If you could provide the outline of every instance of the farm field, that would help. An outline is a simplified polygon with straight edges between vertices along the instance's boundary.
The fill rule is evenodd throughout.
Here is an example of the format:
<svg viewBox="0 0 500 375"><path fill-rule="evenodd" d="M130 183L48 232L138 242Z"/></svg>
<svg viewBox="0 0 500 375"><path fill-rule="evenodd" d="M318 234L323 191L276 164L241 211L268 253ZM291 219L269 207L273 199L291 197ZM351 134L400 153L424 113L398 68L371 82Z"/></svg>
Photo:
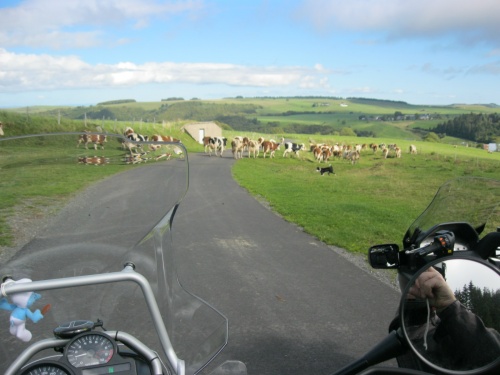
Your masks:
<svg viewBox="0 0 500 375"><path fill-rule="evenodd" d="M402 243L403 236L409 226L426 207L441 184L455 177L477 176L500 179L500 153L489 154L485 150L424 142L411 142L417 146L418 155L409 155L409 141L386 139L386 144L395 141L403 148L402 158L397 158L392 154L385 160L380 153L374 154L371 150L362 151L359 161L353 165L347 160L335 159L325 163L317 163L310 152L300 152L298 157L282 157L283 149L277 151L275 159L251 158L244 157L233 166L233 174L236 180L252 194L266 202L285 219L298 225L307 232L328 244L338 246L353 252L365 253L369 246L379 243ZM332 164L335 175L321 175L316 171L316 167ZM355 140L336 137L335 141L349 143ZM500 226L500 211L495 225ZM326 138L321 138L320 142L328 142Z"/></svg>
<svg viewBox="0 0 500 375"><path fill-rule="evenodd" d="M420 132L414 132L413 127L430 128L439 121L359 121L359 115L385 115L400 111L406 114L424 113L438 113L442 116L452 116L469 112L493 113L497 108L485 106L465 106L426 107L394 102L332 99L258 98L195 102L193 107L186 101L114 104L73 108L66 107L34 108L27 113L26 109L0 110L0 119L4 124L5 136L48 132L94 130L100 129L110 133L120 133L129 125L142 134L167 134L182 140L189 152L203 152L203 146L179 129L188 122L208 120L201 118L180 118L174 121L163 120L161 110L182 103L195 117L197 107L216 111L254 108L255 112L238 115L257 119L262 123L278 122L284 128L291 123L306 125L320 125L333 129L336 135L284 133L273 134L252 129L236 130L223 124L223 136L229 140L224 157L232 157L229 141L236 136L246 136L252 139L263 137L305 144L307 151L283 158L283 147L273 159L262 159L262 152L256 159L245 157L234 164L233 175L238 183L288 221L295 223L312 235L329 244L341 247L353 252L364 253L370 245L386 242L400 243L407 228L430 201L439 186L448 179L464 176L479 176L500 179L500 152L489 153L480 148L463 146L464 140L445 136L438 142L424 142ZM390 154L385 160L379 152L375 154L370 150L362 150L360 160L355 164L336 158L324 163L317 163L309 149L309 143L369 144L376 143L396 144L403 150L401 159ZM82 116L97 108L102 113L113 114L112 109L134 117L129 120L119 120L103 116L96 118L86 117L86 128ZM360 137L339 135L347 127L374 132L378 137ZM316 167L330 165L334 168L336 174L322 176L316 172ZM412 156L408 152L410 144L417 145L418 153ZM68 181L78 179L74 174L67 174ZM109 144L106 148L118 149L120 144ZM115 171L103 167L102 175ZM67 184L74 189L79 189L77 185ZM51 194L50 188L42 193ZM316 102L323 105L313 107ZM83 170L81 178L86 178ZM8 206L3 212L9 212Z"/></svg>

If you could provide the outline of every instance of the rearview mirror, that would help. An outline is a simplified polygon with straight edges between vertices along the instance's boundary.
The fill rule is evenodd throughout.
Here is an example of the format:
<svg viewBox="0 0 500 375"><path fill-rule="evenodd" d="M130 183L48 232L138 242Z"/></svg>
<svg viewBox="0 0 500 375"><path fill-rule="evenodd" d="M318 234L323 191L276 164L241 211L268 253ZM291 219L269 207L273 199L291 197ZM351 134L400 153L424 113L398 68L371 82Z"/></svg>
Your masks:
<svg viewBox="0 0 500 375"><path fill-rule="evenodd" d="M396 244L383 244L381 245L376 245L369 248L368 257L369 262L372 268L379 269L393 269L398 268L400 264L399 255L399 246Z"/></svg>
<svg viewBox="0 0 500 375"><path fill-rule="evenodd" d="M423 362L442 373L459 374L498 373L500 366L500 319L498 313L500 309L500 272L498 268L479 259L453 256L436 260L426 265L414 275L403 292L400 314L404 334L412 350Z"/></svg>

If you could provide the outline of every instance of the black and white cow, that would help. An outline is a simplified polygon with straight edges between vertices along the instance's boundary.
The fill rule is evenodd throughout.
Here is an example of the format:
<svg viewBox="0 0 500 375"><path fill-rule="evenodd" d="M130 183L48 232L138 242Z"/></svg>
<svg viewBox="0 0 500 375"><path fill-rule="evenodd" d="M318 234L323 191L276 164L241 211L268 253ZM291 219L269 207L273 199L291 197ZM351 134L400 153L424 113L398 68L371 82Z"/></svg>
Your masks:
<svg viewBox="0 0 500 375"><path fill-rule="evenodd" d="M222 156L223 152L227 144L227 138L223 137L210 137L208 147L209 151L209 155L210 157L213 150L215 154L217 156L223 157Z"/></svg>
<svg viewBox="0 0 500 375"><path fill-rule="evenodd" d="M123 135L127 138L122 141L122 146L124 149L128 149L132 154L132 149L138 149L142 151L140 152L144 152L144 151L140 142L147 142L150 138L141 134L135 133L133 129L129 127L127 127ZM131 142L127 141L127 139L131 141Z"/></svg>
<svg viewBox="0 0 500 375"><path fill-rule="evenodd" d="M305 149L305 145L303 144L304 143L300 144L289 142L285 142L284 145L285 150L283 154L283 157L285 157L288 153L293 152L298 158L299 154L299 150L300 151Z"/></svg>

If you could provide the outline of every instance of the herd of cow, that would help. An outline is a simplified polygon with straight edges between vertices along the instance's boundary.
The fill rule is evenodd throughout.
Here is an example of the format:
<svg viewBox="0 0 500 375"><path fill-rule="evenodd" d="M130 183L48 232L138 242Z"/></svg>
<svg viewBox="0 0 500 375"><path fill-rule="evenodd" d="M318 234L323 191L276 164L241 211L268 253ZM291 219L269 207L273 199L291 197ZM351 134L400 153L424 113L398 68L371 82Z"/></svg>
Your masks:
<svg viewBox="0 0 500 375"><path fill-rule="evenodd" d="M132 128L127 127L123 133L124 137L121 141L122 148L130 152L124 156L123 161L128 164L136 164L145 162L151 160L158 160L164 158L168 160L173 154L165 152L151 156L149 153L161 149L163 142L181 143L180 140L169 136L160 135L156 134L151 137L137 133ZM97 134L86 131L78 136L77 148L83 143L87 150L90 143L96 151L99 146L104 150L104 145L107 141L107 136L104 134ZM79 158L79 162L85 164L100 165L109 163L109 158L96 157L83 157ZM182 155L182 149L174 146L173 151L178 155ZM145 150L142 145L147 141L149 148Z"/></svg>
<svg viewBox="0 0 500 375"><path fill-rule="evenodd" d="M247 137L235 136L231 142L231 150L235 159L243 158L243 152L246 151L249 157L257 157L262 150L264 159L268 154L270 158L275 157L275 153L282 145L284 148L283 158L289 153L293 153L298 156L300 151L305 149L305 145L291 142L285 142L284 138L282 138L280 143L272 139L270 140L266 140L262 137L258 138L258 140L252 140ZM227 146L227 138L223 137L212 137L206 136L203 140L205 151L210 157L213 153L217 156L222 156L223 153Z"/></svg>
<svg viewBox="0 0 500 375"><path fill-rule="evenodd" d="M358 144L354 145L338 144L317 144L310 142L309 149L317 163L326 162L335 158L344 159L349 161L353 164L357 162L360 158L362 150L371 150L374 155L380 150L384 160L391 154L396 158L401 158L402 154L402 149L395 144ZM305 143L299 143L287 142L283 137L279 143L272 139L268 141L261 137L256 140L249 139L248 137L236 136L231 142L231 148L234 158L238 159L243 157L243 152L246 151L249 158L251 157L256 158L262 150L264 159L268 153L271 158L275 157L275 151L280 150L281 145L284 148L283 157L290 153L294 154L298 157L300 151L305 151ZM213 153L217 156L221 156L227 146L227 138L223 137L210 137L206 136L203 140L205 151L210 157ZM410 145L409 150L409 154L417 154L417 149L415 145Z"/></svg>
<svg viewBox="0 0 500 375"><path fill-rule="evenodd" d="M384 160L392 153L394 158L402 158L402 149L395 144L359 144L353 145L337 144L317 144L310 142L309 149L317 163L326 162L334 158L345 159L354 164L360 159L361 151L369 149L375 154L380 150ZM294 154L298 157L300 151L306 151L304 143L295 143L286 141L282 137L279 143L273 139L265 140L262 136L255 140L240 136L235 136L230 144L234 159L242 158L245 150L249 158L253 156L255 159L262 150L264 159L268 154L270 158L275 157L275 152L283 146L284 150L283 157L290 153ZM125 158L126 163L138 163L150 160L146 155L150 152L162 148L161 142L182 143L178 138L156 134L151 137L137 133L128 126L123 133L122 147L130 152ZM227 146L227 138L205 136L203 140L205 152L210 156L214 154L221 157ZM107 139L106 134L97 134L86 131L79 135L77 147L83 144L87 148L91 143L96 151L99 145L103 150ZM108 159L83 158L79 161L86 164L103 164ZM153 157L157 160L161 158L171 158L171 153L164 153ZM417 154L417 148L413 144L409 146L409 154ZM148 142L149 150L143 150L141 142ZM183 151L179 148L173 148L176 154L181 155ZM4 134L2 125L0 121L0 136Z"/></svg>

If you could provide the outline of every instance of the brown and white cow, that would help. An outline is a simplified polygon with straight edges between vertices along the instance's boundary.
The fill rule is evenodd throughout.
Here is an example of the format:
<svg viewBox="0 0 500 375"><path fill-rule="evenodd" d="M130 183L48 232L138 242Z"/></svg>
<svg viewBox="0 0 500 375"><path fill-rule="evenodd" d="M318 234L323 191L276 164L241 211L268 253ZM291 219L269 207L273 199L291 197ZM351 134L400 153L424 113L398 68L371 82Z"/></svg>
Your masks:
<svg viewBox="0 0 500 375"><path fill-rule="evenodd" d="M247 144L248 152L248 157L250 158L253 153L253 157L255 158L258 156L260 147L260 143L258 141L252 140L249 139Z"/></svg>
<svg viewBox="0 0 500 375"><path fill-rule="evenodd" d="M394 149L395 154L396 158L401 158L402 152L401 148L396 146Z"/></svg>
<svg viewBox="0 0 500 375"><path fill-rule="evenodd" d="M103 148L104 150L104 143L107 142L106 135L100 134L96 134L84 133L86 134L81 134L78 139L77 147L79 147L82 142L84 144L86 149L88 149L88 144L91 143L94 145L94 149L97 150L97 146L100 145L102 150Z"/></svg>
<svg viewBox="0 0 500 375"><path fill-rule="evenodd" d="M203 142L205 153L207 153L207 151L210 146L210 139L213 137L208 136L204 136L203 138Z"/></svg>
<svg viewBox="0 0 500 375"><path fill-rule="evenodd" d="M243 153L244 145L243 139L240 137L235 137L231 142L231 148L233 155L233 156L235 159L239 159L243 157Z"/></svg>
<svg viewBox="0 0 500 375"><path fill-rule="evenodd" d="M280 144L272 140L268 141L264 140L262 144L263 154L264 154L264 158L266 158L266 154L269 153L271 159L272 158L275 156L275 151L280 149Z"/></svg>
<svg viewBox="0 0 500 375"><path fill-rule="evenodd" d="M167 136L155 134L151 137L151 141L154 142L167 142L180 143L180 140L175 138L171 136Z"/></svg>

